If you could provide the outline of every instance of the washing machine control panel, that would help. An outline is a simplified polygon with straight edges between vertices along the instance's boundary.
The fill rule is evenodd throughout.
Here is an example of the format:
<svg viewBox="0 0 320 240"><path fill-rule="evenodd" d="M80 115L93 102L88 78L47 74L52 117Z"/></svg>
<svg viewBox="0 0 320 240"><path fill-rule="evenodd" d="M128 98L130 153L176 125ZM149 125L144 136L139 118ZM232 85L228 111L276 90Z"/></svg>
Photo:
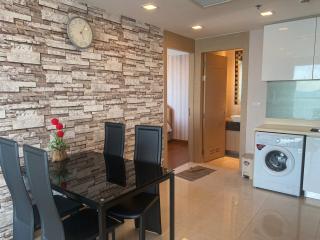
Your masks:
<svg viewBox="0 0 320 240"><path fill-rule="evenodd" d="M300 143L301 142L301 138L276 138L275 141L276 144L287 145L287 146L290 145L297 143Z"/></svg>
<svg viewBox="0 0 320 240"><path fill-rule="evenodd" d="M256 142L257 144L268 145L279 146L286 147L303 148L304 138L303 136L293 135L281 134L275 133L257 132L256 138Z"/></svg>

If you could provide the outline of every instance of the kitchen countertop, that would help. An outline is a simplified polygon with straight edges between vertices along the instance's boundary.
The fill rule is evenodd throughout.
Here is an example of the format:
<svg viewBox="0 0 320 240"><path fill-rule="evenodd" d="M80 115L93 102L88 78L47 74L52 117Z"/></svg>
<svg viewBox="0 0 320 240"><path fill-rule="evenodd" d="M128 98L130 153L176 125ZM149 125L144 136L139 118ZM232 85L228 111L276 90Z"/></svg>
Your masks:
<svg viewBox="0 0 320 240"><path fill-rule="evenodd" d="M278 133L285 133L290 134L303 135L316 137L320 137L320 132L312 132L310 131L312 127L310 126L303 126L285 125L269 124L265 124L255 128L255 131L269 132Z"/></svg>
<svg viewBox="0 0 320 240"><path fill-rule="evenodd" d="M228 121L226 121L226 130L233 131L240 131L240 122Z"/></svg>

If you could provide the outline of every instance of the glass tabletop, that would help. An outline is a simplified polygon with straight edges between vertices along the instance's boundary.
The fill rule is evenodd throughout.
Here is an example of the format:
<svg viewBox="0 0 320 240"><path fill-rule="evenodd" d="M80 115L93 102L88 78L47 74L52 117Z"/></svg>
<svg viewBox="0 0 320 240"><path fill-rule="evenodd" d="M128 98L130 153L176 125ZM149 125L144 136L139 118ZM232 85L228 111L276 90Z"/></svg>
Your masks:
<svg viewBox="0 0 320 240"><path fill-rule="evenodd" d="M101 204L110 201L127 193L146 186L169 175L172 171L157 165L143 162L128 160L110 155L106 156L102 153L90 151L70 155L68 159L60 162L50 162L49 167L51 181L54 189L77 195L81 198L85 198L98 204Z"/></svg>

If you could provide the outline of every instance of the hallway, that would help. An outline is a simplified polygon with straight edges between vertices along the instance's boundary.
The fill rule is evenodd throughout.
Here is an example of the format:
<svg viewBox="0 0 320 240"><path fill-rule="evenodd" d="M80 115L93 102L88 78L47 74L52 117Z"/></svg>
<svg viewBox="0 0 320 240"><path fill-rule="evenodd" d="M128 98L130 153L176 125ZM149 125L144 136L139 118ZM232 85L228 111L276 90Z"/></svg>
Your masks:
<svg viewBox="0 0 320 240"><path fill-rule="evenodd" d="M173 169L182 165L188 162L189 162L188 151L188 142L184 141L179 141L173 140L169 142L168 143L168 167L172 169Z"/></svg>

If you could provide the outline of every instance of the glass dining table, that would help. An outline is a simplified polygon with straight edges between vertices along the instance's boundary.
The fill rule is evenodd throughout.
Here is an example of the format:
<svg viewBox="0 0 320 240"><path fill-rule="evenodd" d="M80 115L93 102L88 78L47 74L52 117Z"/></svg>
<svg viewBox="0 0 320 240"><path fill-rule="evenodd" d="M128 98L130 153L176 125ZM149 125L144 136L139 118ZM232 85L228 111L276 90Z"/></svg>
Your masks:
<svg viewBox="0 0 320 240"><path fill-rule="evenodd" d="M158 165L142 162L129 160L113 156L106 157L103 153L92 151L88 151L80 153L71 154L68 159L60 162L50 162L49 167L50 176L53 190L65 195L70 198L75 200L81 202L91 208L97 209L99 218L99 240L107 240L106 217L108 209L140 193L145 191L152 186L155 186L165 181L170 181L170 195L169 199L170 209L170 219L169 223L170 233L170 240L174 239L175 226L174 221L174 189L175 185L174 180L174 172Z"/></svg>

